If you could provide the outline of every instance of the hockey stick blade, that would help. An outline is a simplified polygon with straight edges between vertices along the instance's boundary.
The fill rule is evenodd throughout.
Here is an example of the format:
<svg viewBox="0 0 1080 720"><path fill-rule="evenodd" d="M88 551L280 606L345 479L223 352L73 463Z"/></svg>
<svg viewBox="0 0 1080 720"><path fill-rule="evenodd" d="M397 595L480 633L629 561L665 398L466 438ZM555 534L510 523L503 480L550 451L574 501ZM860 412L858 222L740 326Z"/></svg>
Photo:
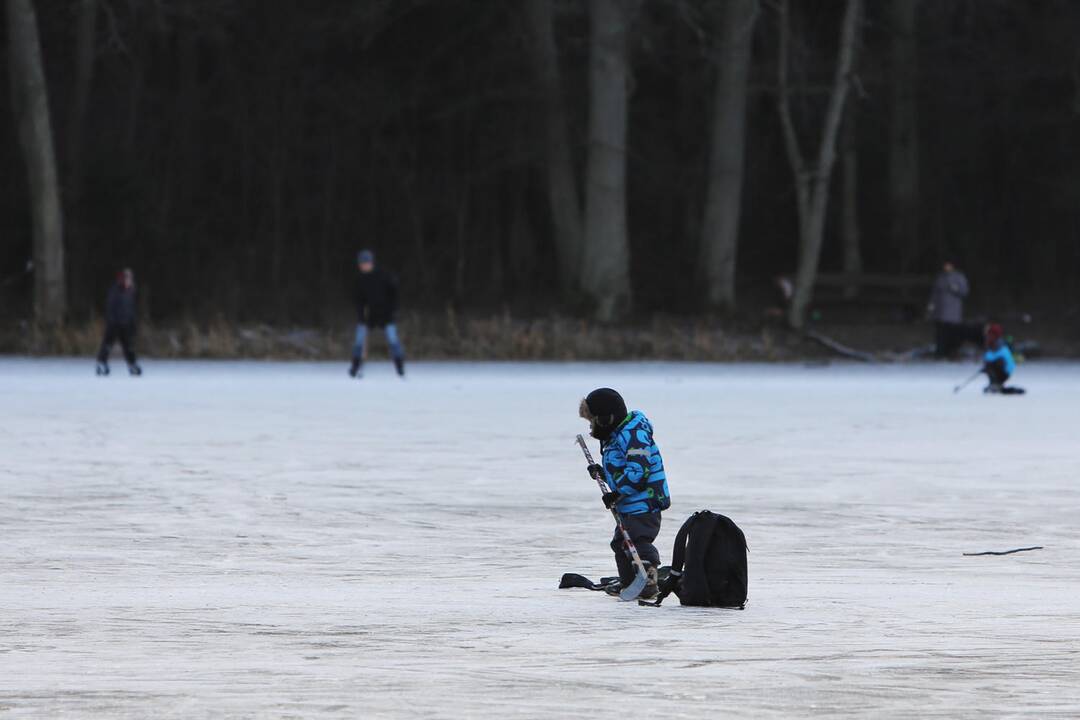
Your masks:
<svg viewBox="0 0 1080 720"><path fill-rule="evenodd" d="M638 598L645 587L647 583L647 576L639 570L634 581L620 592L619 597L621 601L632 601Z"/></svg>

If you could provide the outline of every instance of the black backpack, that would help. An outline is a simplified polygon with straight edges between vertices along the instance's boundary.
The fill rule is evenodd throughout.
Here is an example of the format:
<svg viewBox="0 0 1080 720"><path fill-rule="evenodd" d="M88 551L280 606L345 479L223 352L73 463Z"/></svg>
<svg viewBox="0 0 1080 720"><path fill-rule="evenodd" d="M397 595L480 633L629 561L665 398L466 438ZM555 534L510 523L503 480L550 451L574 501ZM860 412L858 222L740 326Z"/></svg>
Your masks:
<svg viewBox="0 0 1080 720"><path fill-rule="evenodd" d="M659 606L665 597L673 592L678 596L682 605L734 608L744 608L747 596L747 546L744 534L738 526L727 517L704 510L694 514L683 524L676 537L672 557L672 566L666 576L662 573L659 584L660 593L653 605Z"/></svg>

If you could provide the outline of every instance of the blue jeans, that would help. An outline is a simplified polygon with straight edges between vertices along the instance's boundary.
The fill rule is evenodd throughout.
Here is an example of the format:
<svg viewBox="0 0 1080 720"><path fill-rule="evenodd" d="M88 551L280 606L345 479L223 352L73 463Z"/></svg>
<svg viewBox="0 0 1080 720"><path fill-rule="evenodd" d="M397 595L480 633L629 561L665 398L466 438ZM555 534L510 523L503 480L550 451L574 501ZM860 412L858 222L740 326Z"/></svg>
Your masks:
<svg viewBox="0 0 1080 720"><path fill-rule="evenodd" d="M404 360L404 351L395 324L392 323L385 326L384 331L393 359L398 360ZM364 323L359 323L356 328L354 344L352 352L352 358L361 360L364 360L364 349L367 336L368 328Z"/></svg>

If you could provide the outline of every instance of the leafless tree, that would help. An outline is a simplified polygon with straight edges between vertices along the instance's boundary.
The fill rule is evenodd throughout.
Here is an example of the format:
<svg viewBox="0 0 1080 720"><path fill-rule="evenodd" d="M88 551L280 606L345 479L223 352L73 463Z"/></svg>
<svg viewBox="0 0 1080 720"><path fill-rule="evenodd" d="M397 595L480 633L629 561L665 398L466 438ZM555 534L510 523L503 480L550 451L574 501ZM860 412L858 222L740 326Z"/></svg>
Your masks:
<svg viewBox="0 0 1080 720"><path fill-rule="evenodd" d="M575 170L569 132L565 96L553 23L552 0L528 0L529 19L533 35L533 58L543 95L546 125L546 155L549 203L553 221L560 272L559 280L564 293L577 289L582 251L583 223L579 183Z"/></svg>
<svg viewBox="0 0 1080 720"><path fill-rule="evenodd" d="M67 123L67 136L66 189L69 194L78 192L82 175L81 159L86 117L95 68L95 42L97 22L98 0L79 0L77 21L75 62L73 70L74 84L73 100Z"/></svg>
<svg viewBox="0 0 1080 720"><path fill-rule="evenodd" d="M890 194L892 213L891 231L893 248L900 258L904 269L917 253L919 238L919 220L918 103L917 93L918 73L918 48L916 26L918 0L890 0L892 86L890 140Z"/></svg>
<svg viewBox="0 0 1080 720"><path fill-rule="evenodd" d="M34 308L36 320L43 325L56 325L63 322L66 308L62 211L48 101L47 85L39 39L36 15L32 0L7 0L7 22L12 94L17 120L19 139L28 174L33 229L34 291Z"/></svg>
<svg viewBox="0 0 1080 720"><path fill-rule="evenodd" d="M707 286L706 299L710 306L730 310L736 306L736 264L744 172L746 112L752 36L759 9L757 0L727 0L710 5L720 29L715 55L716 75L713 108L711 146L700 259Z"/></svg>
<svg viewBox="0 0 1080 720"><path fill-rule="evenodd" d="M843 116L854 59L858 23L861 11L861 0L847 0L844 12L837 60L815 158L808 160L803 154L791 108L789 74L790 32L788 0L781 0L777 3L779 18L778 89L777 102L787 153L795 181L799 229L798 258L794 292L789 313L789 324L798 330L804 326L817 275L823 241L831 175L836 159L837 140Z"/></svg>
<svg viewBox="0 0 1080 720"><path fill-rule="evenodd" d="M86 122L95 68L98 0L79 0L77 5L74 65L72 69L73 87L72 98L66 120L66 143L63 149L64 198L65 204L67 263L73 268L83 267L88 250L80 221L84 179L83 156ZM67 275L70 291L74 297L82 296L83 273L72 272Z"/></svg>
<svg viewBox="0 0 1080 720"><path fill-rule="evenodd" d="M631 301L626 195L626 166L628 119L628 89L629 67L628 36L633 0L590 0L589 115L589 135L586 188L585 243L582 261L582 290L595 302L595 316L602 321L612 321Z"/></svg>
<svg viewBox="0 0 1080 720"><path fill-rule="evenodd" d="M841 134L842 224L841 230L843 242L843 271L850 278L862 273L863 267L861 244L861 232L859 220L859 202L858 191L859 187L857 129L857 112L855 103L848 102ZM850 299L856 297L859 289L858 285L853 283L845 287L845 297Z"/></svg>

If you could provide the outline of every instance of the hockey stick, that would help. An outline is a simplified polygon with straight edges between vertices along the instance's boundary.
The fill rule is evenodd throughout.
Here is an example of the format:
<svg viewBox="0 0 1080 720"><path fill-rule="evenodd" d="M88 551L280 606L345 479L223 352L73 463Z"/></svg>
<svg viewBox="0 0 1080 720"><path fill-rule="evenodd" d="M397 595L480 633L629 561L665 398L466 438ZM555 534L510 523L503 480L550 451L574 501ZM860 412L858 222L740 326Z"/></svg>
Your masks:
<svg viewBox="0 0 1080 720"><path fill-rule="evenodd" d="M985 371L981 368L979 370L966 380L962 383L954 387L953 393L955 394L957 393L977 378L981 374Z"/></svg>
<svg viewBox="0 0 1080 720"><path fill-rule="evenodd" d="M1003 551L989 551L973 553L963 553L964 556L988 556L986 555L1001 556L1008 555L1016 553L1043 549L1043 546L1032 546Z"/></svg>
<svg viewBox="0 0 1080 720"><path fill-rule="evenodd" d="M622 601L632 601L638 597L647 584L648 578L644 565L626 529L620 514L613 503L610 510L617 524L618 529L623 537L624 549L634 565L636 570L636 577L634 581L620 592L619 596ZM582 435L578 434L576 439L589 465L596 465L593 458ZM604 495L611 491L603 477L599 473L593 476Z"/></svg>

